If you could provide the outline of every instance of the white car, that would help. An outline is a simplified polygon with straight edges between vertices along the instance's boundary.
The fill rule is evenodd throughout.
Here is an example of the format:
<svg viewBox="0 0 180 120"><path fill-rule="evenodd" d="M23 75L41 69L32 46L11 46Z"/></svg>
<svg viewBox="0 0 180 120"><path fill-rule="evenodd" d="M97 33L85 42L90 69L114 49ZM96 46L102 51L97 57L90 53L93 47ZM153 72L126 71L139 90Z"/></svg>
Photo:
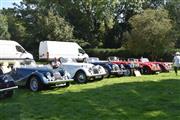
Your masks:
<svg viewBox="0 0 180 120"><path fill-rule="evenodd" d="M76 82L81 83L85 83L89 80L100 79L98 80L103 79L103 78L106 74L106 73L105 69L101 66L99 65L95 65L87 63L78 63L75 59L71 58L60 58L60 62L62 63L62 66L59 67L63 67L66 71L68 71L69 74L70 72L71 78L73 78Z"/></svg>

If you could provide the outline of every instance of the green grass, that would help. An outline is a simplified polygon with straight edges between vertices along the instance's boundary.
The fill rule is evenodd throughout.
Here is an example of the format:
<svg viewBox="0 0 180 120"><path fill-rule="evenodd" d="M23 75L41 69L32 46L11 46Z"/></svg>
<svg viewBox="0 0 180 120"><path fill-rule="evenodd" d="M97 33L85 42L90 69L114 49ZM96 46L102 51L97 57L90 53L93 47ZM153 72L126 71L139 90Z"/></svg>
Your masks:
<svg viewBox="0 0 180 120"><path fill-rule="evenodd" d="M26 89L20 89L16 90L14 95L12 98L3 100L0 101L0 120L66 120L180 120L180 75L176 77L173 71L169 73L162 73L158 75L146 75L139 77L124 77L104 79L100 81L96 81L85 84L77 85L79 84L73 85L67 88L57 88L50 90L46 90L39 92L33 93Z"/></svg>

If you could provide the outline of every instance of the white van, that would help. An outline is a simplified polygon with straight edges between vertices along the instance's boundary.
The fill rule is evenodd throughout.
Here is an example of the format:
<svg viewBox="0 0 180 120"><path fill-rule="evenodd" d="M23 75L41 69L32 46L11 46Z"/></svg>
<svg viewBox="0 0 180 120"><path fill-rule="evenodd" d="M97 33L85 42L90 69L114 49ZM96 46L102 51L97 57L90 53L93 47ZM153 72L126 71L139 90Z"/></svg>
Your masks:
<svg viewBox="0 0 180 120"><path fill-rule="evenodd" d="M85 52L77 43L73 42L67 42L51 41L41 41L39 47L39 59L49 60L50 61L55 58L61 58L59 57L68 58L74 58L81 61L82 60L89 57Z"/></svg>
<svg viewBox="0 0 180 120"><path fill-rule="evenodd" d="M16 64L17 63L20 61L22 61L26 59L33 59L33 58L32 54L28 53L20 44L14 41L8 40L0 40L0 65L6 68L7 68L7 66Z"/></svg>

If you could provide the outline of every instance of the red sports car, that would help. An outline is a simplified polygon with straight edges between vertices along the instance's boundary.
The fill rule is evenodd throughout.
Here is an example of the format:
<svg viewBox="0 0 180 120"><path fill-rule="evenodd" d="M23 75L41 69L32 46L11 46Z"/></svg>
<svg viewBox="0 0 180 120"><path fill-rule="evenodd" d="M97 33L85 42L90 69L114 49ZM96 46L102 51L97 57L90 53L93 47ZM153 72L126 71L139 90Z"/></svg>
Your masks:
<svg viewBox="0 0 180 120"><path fill-rule="evenodd" d="M172 70L172 63L170 62L150 62L148 58L141 58L140 61L146 63L151 63L158 64L161 70L161 72L170 72L168 71Z"/></svg>

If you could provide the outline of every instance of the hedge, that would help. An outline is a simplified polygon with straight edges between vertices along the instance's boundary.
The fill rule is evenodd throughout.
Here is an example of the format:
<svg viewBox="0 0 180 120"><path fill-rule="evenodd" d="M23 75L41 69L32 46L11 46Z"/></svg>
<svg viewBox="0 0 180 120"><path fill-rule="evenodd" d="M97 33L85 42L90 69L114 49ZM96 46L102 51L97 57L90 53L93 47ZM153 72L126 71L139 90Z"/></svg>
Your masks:
<svg viewBox="0 0 180 120"><path fill-rule="evenodd" d="M122 58L140 58L141 56L149 58L151 57L147 54L141 55L135 55L131 53L131 52L125 49L106 49L98 48L100 49L95 48L97 49L87 49L85 50L87 54L91 57L98 57L103 60L105 60L110 56L116 56ZM174 53L178 51L180 51L180 49L172 49L172 50L165 52L163 55L159 56L158 55L157 61L167 61L171 62L173 58Z"/></svg>

